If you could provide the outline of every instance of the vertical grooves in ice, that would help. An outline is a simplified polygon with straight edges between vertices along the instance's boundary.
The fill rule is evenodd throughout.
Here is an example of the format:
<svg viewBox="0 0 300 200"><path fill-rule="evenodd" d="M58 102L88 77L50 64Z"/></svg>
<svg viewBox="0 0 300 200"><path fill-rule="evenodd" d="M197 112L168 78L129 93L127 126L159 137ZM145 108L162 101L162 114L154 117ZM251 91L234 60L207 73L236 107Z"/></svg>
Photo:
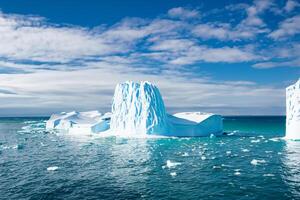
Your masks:
<svg viewBox="0 0 300 200"><path fill-rule="evenodd" d="M110 125L112 130L118 134L126 135L141 134L148 134L164 132L167 128L167 117L164 104L160 93L157 87L148 82L135 83L135 82L128 81L117 85L115 89L115 93L113 98L112 109L112 116Z"/></svg>

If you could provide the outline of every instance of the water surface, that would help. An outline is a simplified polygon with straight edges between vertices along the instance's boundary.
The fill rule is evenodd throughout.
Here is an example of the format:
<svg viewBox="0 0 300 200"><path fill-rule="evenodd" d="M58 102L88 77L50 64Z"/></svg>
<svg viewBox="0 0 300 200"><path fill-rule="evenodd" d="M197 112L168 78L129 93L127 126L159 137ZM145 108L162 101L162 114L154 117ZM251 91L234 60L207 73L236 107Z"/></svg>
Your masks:
<svg viewBox="0 0 300 200"><path fill-rule="evenodd" d="M228 135L223 137L185 138L162 138L134 139L110 137L105 138L85 137L80 138L64 134L45 131L45 118L1 118L0 126L0 199L229 199L300 199L300 142L283 140L279 138L284 134L284 117L224 117L224 130Z"/></svg>

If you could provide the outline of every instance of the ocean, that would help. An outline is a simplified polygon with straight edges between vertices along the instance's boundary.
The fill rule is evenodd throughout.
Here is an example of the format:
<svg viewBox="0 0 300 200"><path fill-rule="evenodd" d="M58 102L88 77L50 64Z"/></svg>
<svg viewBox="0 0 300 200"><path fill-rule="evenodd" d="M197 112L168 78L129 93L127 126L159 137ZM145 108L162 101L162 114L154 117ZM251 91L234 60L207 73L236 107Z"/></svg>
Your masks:
<svg viewBox="0 0 300 200"><path fill-rule="evenodd" d="M241 117L233 116L224 118L224 137L178 138L136 138L104 137L77 137L56 132L45 131L45 122L48 118L0 118L0 199L154 199L229 199L300 199L300 141L287 141L281 138L285 131L285 117L278 116L252 117Z"/></svg>

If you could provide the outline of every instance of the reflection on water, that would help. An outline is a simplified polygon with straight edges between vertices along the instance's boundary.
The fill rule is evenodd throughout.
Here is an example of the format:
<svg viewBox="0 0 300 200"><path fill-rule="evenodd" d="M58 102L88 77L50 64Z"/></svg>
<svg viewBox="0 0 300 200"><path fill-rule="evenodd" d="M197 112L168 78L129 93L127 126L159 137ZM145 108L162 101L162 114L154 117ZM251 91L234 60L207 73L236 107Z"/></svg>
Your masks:
<svg viewBox="0 0 300 200"><path fill-rule="evenodd" d="M296 196L300 196L300 141L288 140L286 140L285 145L286 143L285 148L283 154L282 161L283 167L283 171L282 175L285 182L289 188L294 194Z"/></svg>

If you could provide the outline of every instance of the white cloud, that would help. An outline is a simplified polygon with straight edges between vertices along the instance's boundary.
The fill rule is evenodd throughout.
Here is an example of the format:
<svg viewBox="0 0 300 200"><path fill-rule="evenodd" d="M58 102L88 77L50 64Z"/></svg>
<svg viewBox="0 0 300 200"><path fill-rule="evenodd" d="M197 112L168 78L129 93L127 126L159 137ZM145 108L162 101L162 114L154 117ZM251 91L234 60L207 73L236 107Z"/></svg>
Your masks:
<svg viewBox="0 0 300 200"><path fill-rule="evenodd" d="M297 2L293 0L289 0L285 3L287 4L285 5L284 9L286 12L290 12L294 10L295 8L300 6L300 3Z"/></svg>
<svg viewBox="0 0 300 200"><path fill-rule="evenodd" d="M110 43L110 41L104 40L99 33L79 27L58 27L49 25L38 19L32 18L26 19L23 17L0 14L0 57L8 59L19 60L26 60L46 62L67 62L79 58L103 55L114 53L123 52L127 50L125 44L120 44Z"/></svg>
<svg viewBox="0 0 300 200"><path fill-rule="evenodd" d="M300 59L294 59L296 60L285 61L269 62L265 62L257 63L253 65L254 68L265 69L273 68L278 67L300 67Z"/></svg>
<svg viewBox="0 0 300 200"><path fill-rule="evenodd" d="M259 28L247 26L243 25L245 24L240 24L235 27L231 27L231 25L229 24L220 23L217 23L213 24L200 24L194 27L192 31L192 33L199 37L203 39L217 39L223 41L223 40L227 40L238 41L251 39L255 38L257 34L268 32L268 29L264 28Z"/></svg>
<svg viewBox="0 0 300 200"><path fill-rule="evenodd" d="M168 11L168 15L173 18L178 18L185 19L199 17L199 12L196 10L192 10L180 7L176 7L178 8L173 8Z"/></svg>
<svg viewBox="0 0 300 200"><path fill-rule="evenodd" d="M153 46L150 47L151 50L163 53L162 55L155 55L158 57L154 57L151 53L152 58L161 60L163 57L167 63L175 65L187 65L194 64L198 62L207 62L211 63L224 62L230 63L241 62L254 61L260 59L260 56L254 54L248 49L243 49L236 47L227 47L227 46L220 48L214 48L203 45L200 45L195 42L191 40L183 39L174 39L172 40L160 40L155 42Z"/></svg>
<svg viewBox="0 0 300 200"><path fill-rule="evenodd" d="M291 36L293 36L300 33L300 15L298 15L287 19L280 23L279 27L278 29L274 31L269 34L269 37L273 38L274 40L278 40L285 39Z"/></svg>
<svg viewBox="0 0 300 200"><path fill-rule="evenodd" d="M242 23L248 26L257 26L261 27L266 25L265 24L260 16L260 15L272 6L273 4L271 0L255 0L253 5L249 7L246 9L247 15L247 17Z"/></svg>

